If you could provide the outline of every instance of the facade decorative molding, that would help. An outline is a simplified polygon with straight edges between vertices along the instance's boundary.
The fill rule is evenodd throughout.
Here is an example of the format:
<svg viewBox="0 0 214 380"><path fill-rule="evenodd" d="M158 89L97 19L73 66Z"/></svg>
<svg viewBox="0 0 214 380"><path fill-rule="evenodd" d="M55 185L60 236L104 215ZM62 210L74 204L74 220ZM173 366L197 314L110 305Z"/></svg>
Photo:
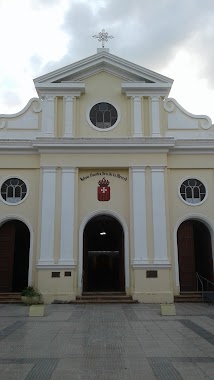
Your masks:
<svg viewBox="0 0 214 380"><path fill-rule="evenodd" d="M39 84L35 83L35 86L38 94L40 98L47 96L73 96L80 97L82 93L85 93L85 84L81 82L81 83L75 82L77 83L64 82L62 83L45 83Z"/></svg>
<svg viewBox="0 0 214 380"><path fill-rule="evenodd" d="M167 97L171 89L172 84L170 83L157 83L133 82L134 83L126 82L122 83L121 84L121 91L129 97L131 97L139 95L148 97L149 96L163 97Z"/></svg>
<svg viewBox="0 0 214 380"><path fill-rule="evenodd" d="M42 167L42 188L41 211L41 230L40 253L40 257L37 265L52 265L54 262L54 237L55 215L55 209L56 187L56 168L48 167Z"/></svg>
<svg viewBox="0 0 214 380"><path fill-rule="evenodd" d="M42 111L43 105L42 101L38 98L34 98L30 99L25 107L20 111L16 113L12 114L0 114L0 129L2 129L6 127L9 120L23 115L29 110L33 111L34 113L38 113ZM31 129L30 127L29 125L29 129ZM34 127L33 129L35 129Z"/></svg>
<svg viewBox="0 0 214 380"><path fill-rule="evenodd" d="M65 96L64 97L64 137L72 137L73 135L73 120L74 96L70 94Z"/></svg>
<svg viewBox="0 0 214 380"><path fill-rule="evenodd" d="M175 111L177 109L183 114L187 116L192 119L196 120L198 123L198 127L206 130L211 128L213 126L212 121L210 117L205 115L195 115L191 113L186 110L173 98L166 98L164 102L164 108L166 112L171 113ZM188 129L188 123L184 124L186 125L182 125L178 128L181 129ZM197 129L197 126L194 128ZM193 127L190 128L193 129Z"/></svg>
<svg viewBox="0 0 214 380"><path fill-rule="evenodd" d="M133 260L132 263L132 267L136 269L142 269L149 270L162 269L166 268L167 269L171 267L171 264L168 260L168 262L161 262L147 263L149 262L144 263L143 261L137 260L139 261Z"/></svg>
<svg viewBox="0 0 214 380"><path fill-rule="evenodd" d="M61 178L61 225L60 254L60 258L58 264L74 265L74 237L75 215L75 177L76 169L73 167L62 167Z"/></svg>
<svg viewBox="0 0 214 380"><path fill-rule="evenodd" d="M36 265L36 268L40 270L51 270L55 271L64 270L74 269L76 268L76 264L74 262L72 263L59 264L49 263L44 263L40 262L40 263Z"/></svg>
<svg viewBox="0 0 214 380"><path fill-rule="evenodd" d="M173 81L171 78L169 78L126 60L119 57L111 54L103 49L99 53L72 64L39 77L34 80L35 85L47 82L53 82L66 80L73 81L77 81L78 78L82 79L88 75L93 75L98 72L105 71L109 69L115 74L122 75L125 79L135 81L144 81L156 83L166 83L172 85Z"/></svg>
<svg viewBox="0 0 214 380"><path fill-rule="evenodd" d="M133 97L134 108L133 117L134 137L142 137L143 135L143 127L142 122L143 118L142 109L142 98L140 95L136 95L134 96Z"/></svg>
<svg viewBox="0 0 214 380"><path fill-rule="evenodd" d="M150 96L151 102L151 119L152 135L153 137L157 137L161 136L161 132L160 117L160 96L155 95L151 95L153 96Z"/></svg>
<svg viewBox="0 0 214 380"><path fill-rule="evenodd" d="M149 263L148 255L147 236L147 226L146 203L146 193L145 189L146 189L145 175L146 169L145 171L145 166L137 167L131 167L132 179L132 198L133 216L132 214L133 222L133 234L134 256L133 263L142 263L144 264Z"/></svg>

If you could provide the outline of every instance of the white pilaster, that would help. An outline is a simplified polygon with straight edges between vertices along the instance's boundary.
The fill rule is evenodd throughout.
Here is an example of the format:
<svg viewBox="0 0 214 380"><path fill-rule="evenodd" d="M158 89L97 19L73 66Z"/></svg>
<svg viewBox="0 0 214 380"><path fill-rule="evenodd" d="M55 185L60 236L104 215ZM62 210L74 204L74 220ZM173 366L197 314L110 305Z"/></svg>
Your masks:
<svg viewBox="0 0 214 380"><path fill-rule="evenodd" d="M74 218L75 202L74 198L75 180L75 168L62 168L62 179L61 202L61 233L60 254L60 258L58 264L68 266L74 266L74 254L73 252L74 248L73 244L74 240Z"/></svg>
<svg viewBox="0 0 214 380"><path fill-rule="evenodd" d="M64 137L72 137L73 135L73 110L74 96L69 95L64 97Z"/></svg>
<svg viewBox="0 0 214 380"><path fill-rule="evenodd" d="M54 137L55 131L54 115L55 105L55 96L46 96L43 98L43 102L42 121L42 131L45 136L50 137Z"/></svg>
<svg viewBox="0 0 214 380"><path fill-rule="evenodd" d="M160 97L156 96L151 96L151 110L152 116L151 114L152 126L152 135L153 137L157 137L161 136L160 125Z"/></svg>
<svg viewBox="0 0 214 380"><path fill-rule="evenodd" d="M42 170L43 181L42 188L42 203L41 226L41 236L40 253L40 257L38 265L44 266L53 265L54 263L54 232L55 210L55 200L56 178L56 169L49 167L44 167Z"/></svg>
<svg viewBox="0 0 214 380"><path fill-rule="evenodd" d="M132 170L133 194L132 193L133 205L133 219L134 249L134 253L133 266L140 266L149 263L147 249L147 239L146 216L146 203L145 180L145 167L133 167Z"/></svg>
<svg viewBox="0 0 214 380"><path fill-rule="evenodd" d="M133 105L134 103L133 115L134 121L133 119L134 133L134 137L142 137L143 135L143 131L142 133L143 128L142 121L142 97L140 96L133 96Z"/></svg>
<svg viewBox="0 0 214 380"><path fill-rule="evenodd" d="M165 194L164 167L151 167L152 189L152 199L153 221L153 226L154 238L153 236L154 244L154 264L169 264L169 261L167 253L167 239L166 216L166 211Z"/></svg>

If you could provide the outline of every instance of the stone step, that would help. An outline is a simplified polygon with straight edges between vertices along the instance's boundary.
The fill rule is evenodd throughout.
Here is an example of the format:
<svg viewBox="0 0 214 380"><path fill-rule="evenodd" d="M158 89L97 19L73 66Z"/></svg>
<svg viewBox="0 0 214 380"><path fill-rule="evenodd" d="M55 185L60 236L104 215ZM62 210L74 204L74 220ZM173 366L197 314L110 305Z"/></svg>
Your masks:
<svg viewBox="0 0 214 380"><path fill-rule="evenodd" d="M82 304L107 304L114 303L129 304L138 303L138 301L131 299L93 299L87 298L89 299L78 299L74 301L70 301L69 303Z"/></svg>
<svg viewBox="0 0 214 380"><path fill-rule="evenodd" d="M131 296L121 295L119 296L115 295L84 295L80 296L77 296L76 299L79 300L86 300L91 299L98 300L102 299L103 300L115 300L113 299L120 300L132 300L132 298Z"/></svg>
<svg viewBox="0 0 214 380"><path fill-rule="evenodd" d="M75 303L137 303L137 301L134 301L131 296L127 295L123 292L84 292L81 296L77 296L76 299Z"/></svg>
<svg viewBox="0 0 214 380"><path fill-rule="evenodd" d="M0 293L0 304L9 303L22 303L21 298L21 293L14 292L13 294L13 292L9 293L8 292L6 293Z"/></svg>
<svg viewBox="0 0 214 380"><path fill-rule="evenodd" d="M174 296L174 302L184 302L195 303L199 302L199 303L203 301L201 292L180 292L180 295Z"/></svg>

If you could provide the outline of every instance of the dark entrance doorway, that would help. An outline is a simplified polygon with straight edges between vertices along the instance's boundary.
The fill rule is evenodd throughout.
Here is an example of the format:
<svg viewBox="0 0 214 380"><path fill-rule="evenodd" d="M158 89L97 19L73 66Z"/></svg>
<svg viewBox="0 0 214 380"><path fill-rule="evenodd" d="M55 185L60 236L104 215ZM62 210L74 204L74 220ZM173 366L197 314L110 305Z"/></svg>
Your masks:
<svg viewBox="0 0 214 380"><path fill-rule="evenodd" d="M28 286L28 279L29 257L30 237L30 233L26 225L20 221L15 220L4 223L0 228L0 292L20 292L24 287Z"/></svg>
<svg viewBox="0 0 214 380"><path fill-rule="evenodd" d="M103 215L92 218L87 224L84 230L83 241L84 252L83 257L83 292L121 292L125 291L124 259L124 235L122 226L116 219L110 216Z"/></svg>
<svg viewBox="0 0 214 380"><path fill-rule="evenodd" d="M181 291L197 291L196 272L207 279L213 282L213 264L212 253L211 238L210 233L208 229L203 223L196 220L187 220L181 224L177 232L178 254L179 266L180 288Z"/></svg>

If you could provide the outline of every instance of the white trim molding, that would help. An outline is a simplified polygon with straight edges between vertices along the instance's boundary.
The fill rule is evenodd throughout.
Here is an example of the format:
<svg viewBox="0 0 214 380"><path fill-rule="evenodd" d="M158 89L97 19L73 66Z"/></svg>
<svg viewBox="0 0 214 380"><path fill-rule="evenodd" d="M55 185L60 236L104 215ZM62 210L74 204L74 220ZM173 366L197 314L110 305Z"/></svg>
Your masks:
<svg viewBox="0 0 214 380"><path fill-rule="evenodd" d="M143 129L142 122L143 118L142 109L142 102L143 98L139 95L136 95L132 97L133 99L133 121L134 133L134 137L142 137L143 135Z"/></svg>
<svg viewBox="0 0 214 380"><path fill-rule="evenodd" d="M42 184L42 193L41 216L41 233L40 252L40 256L37 267L52 265L54 264L54 234L55 212L55 203L56 181L56 168L50 167L42 167L42 175L43 179Z"/></svg>
<svg viewBox="0 0 214 380"><path fill-rule="evenodd" d="M74 100L74 96L70 95L66 95L65 97L64 95L64 136L62 137L73 137L73 116Z"/></svg>
<svg viewBox="0 0 214 380"><path fill-rule="evenodd" d="M102 98L95 101L88 107L87 106L86 114L86 118L89 125L94 129L99 132L107 132L112 130L117 127L120 122L121 118L121 113L119 108L117 104L111 104L113 103L112 100ZM90 112L93 107L99 103L107 103L114 107L116 109L117 113L117 119L116 121L111 127L103 129L101 128L96 127L91 121L90 118Z"/></svg>
<svg viewBox="0 0 214 380"><path fill-rule="evenodd" d="M134 240L133 238L134 248L134 255L132 265L136 267L144 265L149 263L148 255L147 240L146 212L146 202L145 179L145 167L131 167L132 175L132 193L133 215L133 232Z"/></svg>
<svg viewBox="0 0 214 380"><path fill-rule="evenodd" d="M165 186L165 166L151 166L152 191L152 202L153 224L153 230L154 234L153 238L154 244L154 264L170 264L167 252L167 241L168 241L167 237L166 216Z"/></svg>
<svg viewBox="0 0 214 380"><path fill-rule="evenodd" d="M61 229L60 252L60 258L57 265L66 265L70 266L74 268L75 267L74 258L74 214L75 208L74 197L75 181L75 177L76 169L72 167L63 167L62 170L62 179L61 202Z"/></svg>
<svg viewBox="0 0 214 380"><path fill-rule="evenodd" d="M50 137L54 137L55 133L55 96L51 95L48 95L43 98L43 103L42 122L42 132L45 136Z"/></svg>
<svg viewBox="0 0 214 380"><path fill-rule="evenodd" d="M161 136L160 125L160 96L151 96L151 113L152 131L152 137L159 137Z"/></svg>

